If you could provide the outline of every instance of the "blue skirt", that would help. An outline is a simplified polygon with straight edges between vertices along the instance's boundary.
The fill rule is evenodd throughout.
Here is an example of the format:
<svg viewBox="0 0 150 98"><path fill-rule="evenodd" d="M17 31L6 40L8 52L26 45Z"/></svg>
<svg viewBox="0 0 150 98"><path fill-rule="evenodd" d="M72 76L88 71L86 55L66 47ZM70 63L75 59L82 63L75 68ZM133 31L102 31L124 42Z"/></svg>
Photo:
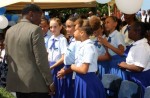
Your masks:
<svg viewBox="0 0 150 98"><path fill-rule="evenodd" d="M62 87L62 89L60 93L62 97L59 98L73 98L73 94L74 90L73 86L73 82L72 78L73 72L66 74L62 80L63 80ZM69 65L66 65L64 66L66 70L68 68L71 66Z"/></svg>
<svg viewBox="0 0 150 98"><path fill-rule="evenodd" d="M109 62L107 61L101 61L99 62L98 63L98 76L100 79L101 80L103 75L109 73L110 67L109 69L110 65L109 67Z"/></svg>
<svg viewBox="0 0 150 98"><path fill-rule="evenodd" d="M64 96L60 93L63 91L63 81L65 80L61 79L58 79L57 76L58 71L60 71L64 66L64 64L62 64L58 66L51 70L51 74L53 75L53 79L56 91L54 96L53 94L53 98L64 98L61 96ZM51 66L57 62L50 62L49 65Z"/></svg>
<svg viewBox="0 0 150 98"><path fill-rule="evenodd" d="M120 68L119 68L118 64L122 62L123 61L125 61L126 57L124 56L114 55L116 56L112 56L112 58L109 63L110 65L110 74L112 74L116 75L120 77L124 80L128 80L127 74L125 70Z"/></svg>
<svg viewBox="0 0 150 98"><path fill-rule="evenodd" d="M105 91L104 87L103 87L102 83L99 78L98 78L94 72L89 72L91 73L81 74L76 73L75 82L75 93L74 98L106 98Z"/></svg>
<svg viewBox="0 0 150 98"><path fill-rule="evenodd" d="M149 86L150 86L150 68L149 70L141 72L128 72L129 78L129 80L134 82L138 84L141 88L141 91L142 95L141 93L142 97L140 98L144 98L145 88Z"/></svg>

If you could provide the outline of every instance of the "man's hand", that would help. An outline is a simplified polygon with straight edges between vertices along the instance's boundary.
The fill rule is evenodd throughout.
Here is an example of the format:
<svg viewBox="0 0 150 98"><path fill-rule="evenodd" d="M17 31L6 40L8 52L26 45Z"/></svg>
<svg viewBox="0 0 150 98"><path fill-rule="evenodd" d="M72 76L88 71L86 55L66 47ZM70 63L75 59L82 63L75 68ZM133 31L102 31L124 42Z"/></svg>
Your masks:
<svg viewBox="0 0 150 98"><path fill-rule="evenodd" d="M49 91L50 89L49 93L50 95L54 95L55 93L55 88L54 81L53 83L49 85Z"/></svg>

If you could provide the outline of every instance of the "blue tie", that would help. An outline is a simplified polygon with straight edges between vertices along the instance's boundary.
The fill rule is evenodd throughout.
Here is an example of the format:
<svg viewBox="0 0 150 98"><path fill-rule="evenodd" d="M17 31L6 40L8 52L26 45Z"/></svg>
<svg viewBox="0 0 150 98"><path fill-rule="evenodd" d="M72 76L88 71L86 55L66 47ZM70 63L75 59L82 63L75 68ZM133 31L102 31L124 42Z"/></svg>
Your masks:
<svg viewBox="0 0 150 98"><path fill-rule="evenodd" d="M69 43L68 43L69 45L72 41L73 43L73 37L70 37L69 39Z"/></svg>
<svg viewBox="0 0 150 98"><path fill-rule="evenodd" d="M130 49L133 45L132 43L130 46L126 46L126 50L124 51L124 55L127 56L130 50Z"/></svg>
<svg viewBox="0 0 150 98"><path fill-rule="evenodd" d="M47 36L47 32L44 36L45 38Z"/></svg>
<svg viewBox="0 0 150 98"><path fill-rule="evenodd" d="M108 42L111 43L111 37L108 37Z"/></svg>
<svg viewBox="0 0 150 98"><path fill-rule="evenodd" d="M99 48L102 46L98 44L98 41L95 41L94 45Z"/></svg>
<svg viewBox="0 0 150 98"><path fill-rule="evenodd" d="M129 32L130 26L128 25L125 30L124 33L125 34L128 30Z"/></svg>
<svg viewBox="0 0 150 98"><path fill-rule="evenodd" d="M52 44L50 48L51 50L52 48L55 49L55 44L56 40L54 39L52 39Z"/></svg>

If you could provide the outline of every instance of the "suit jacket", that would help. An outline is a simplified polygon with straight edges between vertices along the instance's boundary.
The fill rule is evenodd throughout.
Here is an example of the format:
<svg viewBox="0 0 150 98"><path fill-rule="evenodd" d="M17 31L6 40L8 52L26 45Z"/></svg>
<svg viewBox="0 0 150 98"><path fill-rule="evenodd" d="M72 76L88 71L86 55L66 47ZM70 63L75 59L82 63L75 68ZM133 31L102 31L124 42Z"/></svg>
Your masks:
<svg viewBox="0 0 150 98"><path fill-rule="evenodd" d="M27 20L26 19L22 19L20 22L9 29L8 30L6 34L5 42L5 46L8 63L8 67L7 84L6 89L10 91L17 92L22 92L26 93L35 92L48 92L48 85L52 83L52 75L51 77L48 61L48 54L45 47L44 40L42 33L42 31L40 27L31 23Z"/></svg>

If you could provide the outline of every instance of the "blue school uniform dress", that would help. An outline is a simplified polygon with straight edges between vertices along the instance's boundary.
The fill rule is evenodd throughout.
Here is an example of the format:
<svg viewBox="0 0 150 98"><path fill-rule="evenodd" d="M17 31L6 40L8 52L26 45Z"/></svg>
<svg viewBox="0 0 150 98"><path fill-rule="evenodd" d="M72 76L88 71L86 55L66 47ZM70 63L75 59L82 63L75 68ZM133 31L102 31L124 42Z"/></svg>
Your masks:
<svg viewBox="0 0 150 98"><path fill-rule="evenodd" d="M119 68L118 64L122 62L123 61L125 61L125 56L124 55L122 56L119 55L114 52L110 49L108 49L109 54L111 55L111 59L109 63L110 67L110 74L114 74L120 77L124 80L128 79L127 78L127 76L126 71L120 68ZM113 46L117 48L118 48L119 45L123 45L125 49L125 44L123 35L119 32L116 30L115 31L111 33L108 37L108 42Z"/></svg>
<svg viewBox="0 0 150 98"><path fill-rule="evenodd" d="M57 62L61 57L64 53L66 48L67 48L67 41L65 37L63 36L65 35L60 34L60 35L56 37L55 38L53 34L49 40L48 47L48 55L49 65L51 66ZM51 74L53 75L53 79L56 89L55 96L54 94L53 98L63 98L62 95L63 97L63 92L62 94L63 89L62 82L63 80L57 78L57 72L64 67L64 64L62 64L58 66L51 70Z"/></svg>
<svg viewBox="0 0 150 98"><path fill-rule="evenodd" d="M143 39L136 41L131 48L126 59L126 63L132 66L133 63L135 65L143 68L145 69L141 72L134 72L128 71L129 73L129 80L133 81L139 85L140 85L142 91L142 95L141 98L145 98L144 97L145 88L148 86L150 86L150 47L148 43L146 42L148 42L147 39L143 38Z"/></svg>
<svg viewBox="0 0 150 98"><path fill-rule="evenodd" d="M109 73L109 65L108 61L98 61L98 76L101 80L103 78L101 77L105 74ZM92 39L94 43L94 44L96 47L98 54L98 56L104 55L106 52L106 51L103 45L102 45L98 42L97 38L93 38L95 39ZM104 35L103 38L105 37Z"/></svg>
<svg viewBox="0 0 150 98"><path fill-rule="evenodd" d="M75 57L75 65L78 67L82 65L84 63L89 63L89 68L87 73L85 74L76 73L75 80L75 94L74 98L105 98L105 91L103 86L102 83L98 77L97 77L95 72L97 71L97 60L98 56L96 48L94 45L92 40L89 39L81 43L79 49L77 51L77 55Z"/></svg>

